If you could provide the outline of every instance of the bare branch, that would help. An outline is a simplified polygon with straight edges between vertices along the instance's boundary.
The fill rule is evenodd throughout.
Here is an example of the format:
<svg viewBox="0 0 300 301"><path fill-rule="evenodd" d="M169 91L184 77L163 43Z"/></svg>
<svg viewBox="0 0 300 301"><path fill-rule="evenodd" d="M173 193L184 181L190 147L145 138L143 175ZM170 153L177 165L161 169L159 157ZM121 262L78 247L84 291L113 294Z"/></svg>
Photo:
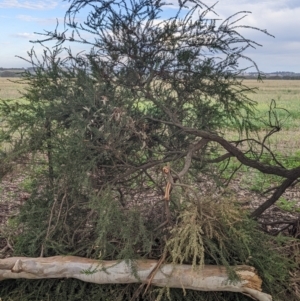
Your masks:
<svg viewBox="0 0 300 301"><path fill-rule="evenodd" d="M36 258L16 257L0 259L0 280L25 278L30 279L63 278L75 278L87 282L102 284L133 283L148 283L148 278L150 274L159 262L155 260L138 260L126 262L124 261L102 261L72 256L56 256L45 258ZM273 297L260 291L262 282L253 267L249 266L236 266L232 268L241 279L238 281L229 281L226 267L218 266L205 266L202 268L193 269L191 265L180 264L176 265L172 264L162 264L151 277L151 285L162 287L166 286L170 287L203 291L228 291L237 292L248 295L257 300L262 301L271 301ZM131 266L135 267L136 272L133 273Z"/></svg>
<svg viewBox="0 0 300 301"><path fill-rule="evenodd" d="M293 178L289 178L285 179L282 183L269 199L266 201L260 206L250 215L252 218L256 218L258 217L266 210L276 202L285 191L287 188L291 186L296 179L295 177Z"/></svg>

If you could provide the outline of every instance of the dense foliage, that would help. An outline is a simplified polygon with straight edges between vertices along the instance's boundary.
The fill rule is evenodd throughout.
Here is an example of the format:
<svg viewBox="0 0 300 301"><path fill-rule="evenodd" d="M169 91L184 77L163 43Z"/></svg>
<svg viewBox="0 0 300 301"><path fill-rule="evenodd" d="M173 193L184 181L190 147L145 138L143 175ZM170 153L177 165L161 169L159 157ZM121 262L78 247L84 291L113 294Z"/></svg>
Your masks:
<svg viewBox="0 0 300 301"><path fill-rule="evenodd" d="M165 255L166 261L199 265L206 263L227 265L244 264L251 264L258 269L265 282L265 290L274 293L285 293L288 279L288 261L284 261L277 253L267 251L274 241L256 229L256 223L247 218L232 195L214 194L202 188L202 181L211 181L217 174L210 164L231 157L233 153L221 157L214 141L223 134L225 128L235 128L238 132L253 130L253 103L244 93L249 90L238 77L243 70L239 70L239 59L248 59L243 53L247 47L253 47L256 43L246 39L238 31L239 14L221 22L208 16L215 12L200 1L181 2L174 4L171 17L164 19L160 17L167 5L161 1L104 1L73 0L66 16L66 23L73 33L48 32L45 39L57 40L54 50L46 47L42 58L38 58L32 49L28 59L34 68L34 73L24 73L23 80L29 85L21 100L5 100L1 105L3 120L1 140L6 147L1 156L4 174L12 162L25 163L30 197L23 205L16 222L18 230L14 243L15 255L30 256L49 256L59 254L69 254L101 259L158 258ZM72 280L48 281L21 281L0 283L7 286L6 294L14 297L21 292L23 300L38 300L43 297L52 300L123 300L132 298L137 287L133 285L101 287ZM248 297L222 293L214 294L187 292L186 300L244 300ZM181 300L184 292L180 290L163 290L151 289L142 300L154 300L158 295L163 299ZM67 41L84 43L91 46L90 53L73 55L71 51L63 47ZM77 14L88 5L90 10L85 23L77 24ZM166 182L172 186L170 205L164 197ZM90 41L83 37L82 31L95 37ZM161 171L165 164L172 173L166 175Z"/></svg>

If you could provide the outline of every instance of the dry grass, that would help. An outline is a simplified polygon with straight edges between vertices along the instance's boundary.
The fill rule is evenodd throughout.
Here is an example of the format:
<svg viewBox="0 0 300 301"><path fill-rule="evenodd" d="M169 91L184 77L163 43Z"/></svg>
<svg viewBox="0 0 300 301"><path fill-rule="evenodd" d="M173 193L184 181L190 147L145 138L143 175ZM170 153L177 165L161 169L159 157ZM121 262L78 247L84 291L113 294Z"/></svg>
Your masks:
<svg viewBox="0 0 300 301"><path fill-rule="evenodd" d="M300 90L300 80L265 80L262 82L256 80L248 79L243 82L248 86L251 87L258 87L260 91L264 91L266 93L270 94L270 92L279 91L287 92L289 93L292 91L299 94Z"/></svg>
<svg viewBox="0 0 300 301"><path fill-rule="evenodd" d="M0 77L0 99L16 99L21 97L21 93L19 93L25 89L25 85L23 84L16 83L16 80L17 82L18 78L6 78Z"/></svg>
<svg viewBox="0 0 300 301"><path fill-rule="evenodd" d="M255 80L244 80L244 84L251 88L257 87L258 89L257 93L249 95L253 100L257 101L259 108L263 108L263 107L267 108L269 103L271 99L275 99L278 103L278 105L281 105L287 109L292 109L290 108L296 105L299 111L300 106L299 101L300 103L300 80L266 80L263 82L259 82Z"/></svg>

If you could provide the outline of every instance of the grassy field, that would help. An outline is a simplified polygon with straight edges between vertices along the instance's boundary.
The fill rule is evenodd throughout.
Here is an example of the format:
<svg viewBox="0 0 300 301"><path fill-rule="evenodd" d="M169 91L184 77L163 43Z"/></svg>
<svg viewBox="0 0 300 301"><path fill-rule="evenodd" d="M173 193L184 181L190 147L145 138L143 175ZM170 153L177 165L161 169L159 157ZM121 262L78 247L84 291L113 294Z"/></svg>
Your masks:
<svg viewBox="0 0 300 301"><path fill-rule="evenodd" d="M262 117L266 120L268 120L268 113L271 101L275 99L276 105L276 113L282 121L281 130L270 138L270 142L274 148L278 150L281 153L288 155L292 155L296 153L300 150L300 80L266 80L262 83L255 80L248 80L244 82L250 87L257 87L258 89L256 93L248 96L257 102L257 116ZM262 135L270 129L266 129L262 130Z"/></svg>
<svg viewBox="0 0 300 301"><path fill-rule="evenodd" d="M22 84L20 84L16 83L17 78L8 78L0 77L0 99L16 99L20 97L21 95L21 93L20 92L24 90L25 86Z"/></svg>
<svg viewBox="0 0 300 301"><path fill-rule="evenodd" d="M276 107L275 112L282 121L282 129L268 139L268 143L277 157L285 167L290 168L299 166L300 162L300 80L266 80L262 83L255 80L246 80L245 83L250 88L258 87L257 91L248 95L248 97L257 102L257 117L261 117L268 121L268 113L271 101L275 99ZM279 182L279 177L266 175L256 170L250 169L244 166L236 176L238 178L239 186L255 191L260 192ZM298 197L294 200L295 196L288 195L287 200L281 197L278 206L283 209L286 208L293 210L300 211L300 206ZM239 166L238 160L233 160L227 171L229 176L233 170ZM271 129L263 126L257 134L261 138ZM236 136L236 133L230 132L226 133L227 138ZM250 135L255 137L255 132ZM267 154L266 158L271 157ZM296 202L298 207L295 207Z"/></svg>
<svg viewBox="0 0 300 301"><path fill-rule="evenodd" d="M254 93L248 94L249 98L250 98L257 102L257 116L265 118L267 121L269 107L272 99L276 101L276 112L283 122L281 131L272 137L271 142L280 148L284 148L289 153L295 153L296 150L300 149L300 80L266 80L263 82L259 82L256 80L245 80L244 82L247 86L252 88L256 87L259 89ZM22 96L20 92L24 90L25 85L16 83L17 79L11 78L4 78L0 77L0 99L16 99Z"/></svg>
<svg viewBox="0 0 300 301"><path fill-rule="evenodd" d="M263 82L259 82L255 80L245 80L244 83L251 88L257 87L258 89L256 93L252 93L247 96L257 102L257 109L260 114L265 114L269 108L270 101L274 99L278 108L283 108L289 110L290 116L289 120L287 120L286 127L291 128L298 128L300 125L300 80L266 80ZM17 79L0 77L0 99L14 99L20 97L20 91L24 91L25 85L16 83Z"/></svg>
<svg viewBox="0 0 300 301"><path fill-rule="evenodd" d="M276 111L279 117L284 120L283 125L283 129L299 129L300 125L300 80L266 80L263 82L259 82L255 80L248 80L244 83L251 88L256 87L258 88L257 93L248 95L249 97L257 102L257 109L260 115L265 116L269 110L270 103L272 99L276 101Z"/></svg>

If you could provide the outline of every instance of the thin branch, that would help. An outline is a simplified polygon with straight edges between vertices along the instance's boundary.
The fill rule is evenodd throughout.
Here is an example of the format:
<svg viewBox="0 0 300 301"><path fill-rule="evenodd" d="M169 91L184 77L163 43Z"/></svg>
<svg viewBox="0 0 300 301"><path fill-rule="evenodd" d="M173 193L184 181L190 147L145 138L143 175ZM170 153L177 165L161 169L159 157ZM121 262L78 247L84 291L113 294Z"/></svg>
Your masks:
<svg viewBox="0 0 300 301"><path fill-rule="evenodd" d="M219 163L229 158L233 157L233 155L229 153L227 153L225 154L220 156L220 157L213 159L205 160L205 162L210 163Z"/></svg>
<svg viewBox="0 0 300 301"><path fill-rule="evenodd" d="M266 222L259 222L259 224L264 225L272 225L283 224L287 224L291 225L298 221L298 219L294 220L286 221L282 221Z"/></svg>

